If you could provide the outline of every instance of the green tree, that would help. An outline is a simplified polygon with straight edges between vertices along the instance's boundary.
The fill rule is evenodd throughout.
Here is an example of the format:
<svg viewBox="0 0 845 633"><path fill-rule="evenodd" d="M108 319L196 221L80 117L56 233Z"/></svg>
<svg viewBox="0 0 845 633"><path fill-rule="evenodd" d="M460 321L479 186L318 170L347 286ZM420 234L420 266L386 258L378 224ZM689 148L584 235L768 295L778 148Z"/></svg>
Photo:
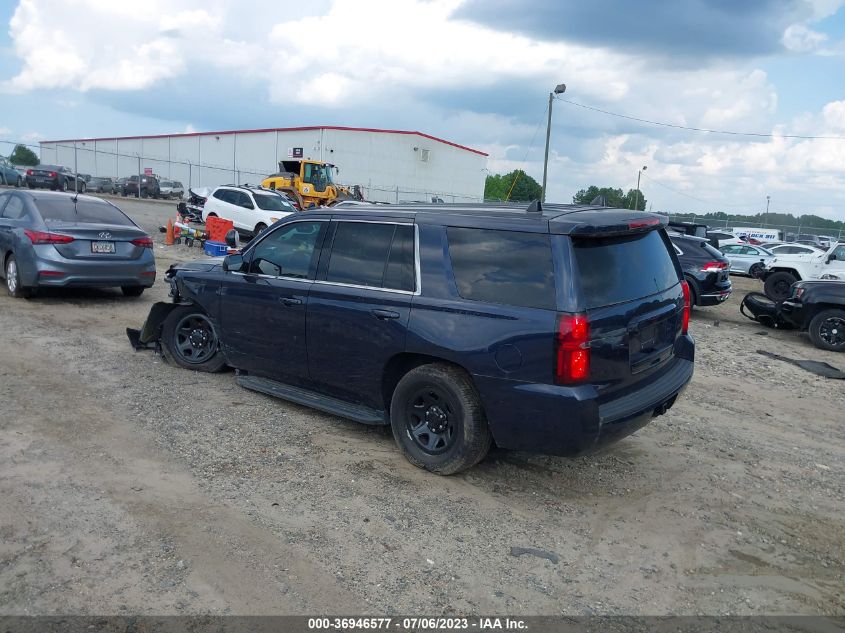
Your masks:
<svg viewBox="0 0 845 633"><path fill-rule="evenodd" d="M647 202L641 191L635 189L631 189L624 195L622 188L602 187L592 186L578 191L573 198L573 203L589 205L596 198L600 196L604 196L607 206L615 208L624 208L631 209L635 207L634 203L636 198L636 208L640 210L645 210Z"/></svg>
<svg viewBox="0 0 845 633"><path fill-rule="evenodd" d="M505 175L488 175L486 179L484 197L491 200L505 200L527 202L540 199L542 195L542 187L532 177L527 175L523 170L515 170Z"/></svg>
<svg viewBox="0 0 845 633"><path fill-rule="evenodd" d="M22 144L17 144L9 158L9 162L15 165L26 166L34 166L39 164L38 156L31 150Z"/></svg>

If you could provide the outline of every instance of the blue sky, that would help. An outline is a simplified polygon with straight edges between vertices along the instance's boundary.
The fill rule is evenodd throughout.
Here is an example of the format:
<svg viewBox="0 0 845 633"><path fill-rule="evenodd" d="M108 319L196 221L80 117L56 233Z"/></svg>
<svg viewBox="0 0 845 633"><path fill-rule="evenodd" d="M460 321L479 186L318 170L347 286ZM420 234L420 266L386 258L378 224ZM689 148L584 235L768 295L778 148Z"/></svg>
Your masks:
<svg viewBox="0 0 845 633"><path fill-rule="evenodd" d="M771 133L845 137L845 11L842 0L714 0L566 3L550 0L517 3L503 0L428 0L284 2L257 0L246 7L232 0L153 0L106 3L96 0L23 0L0 5L0 133L0 139L34 142L41 139L324 124L415 129L489 152L489 170L502 173L518 167L541 179L544 114L549 90L560 81L568 84L567 99L622 114L694 127ZM770 194L773 210L812 213L845 220L845 140L766 139L707 134L642 124L555 102L549 172L549 198L568 202L575 191L590 184L634 187L639 166L649 165L641 188L656 211L760 211Z"/></svg>

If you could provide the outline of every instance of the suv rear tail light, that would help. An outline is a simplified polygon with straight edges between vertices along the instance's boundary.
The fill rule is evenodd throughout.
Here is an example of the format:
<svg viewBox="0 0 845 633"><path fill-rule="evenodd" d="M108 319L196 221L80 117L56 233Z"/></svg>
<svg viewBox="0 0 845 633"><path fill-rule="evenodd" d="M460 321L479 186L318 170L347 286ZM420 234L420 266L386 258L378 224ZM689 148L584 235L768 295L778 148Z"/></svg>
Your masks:
<svg viewBox="0 0 845 633"><path fill-rule="evenodd" d="M555 339L555 382L559 384L571 384L583 381L589 377L590 361L589 336L590 332L588 319L586 315L565 315L559 315L557 333Z"/></svg>
<svg viewBox="0 0 845 633"><path fill-rule="evenodd" d="M148 236L141 237L131 240L131 243L136 246L139 246L145 248L153 248L153 243L152 239Z"/></svg>
<svg viewBox="0 0 845 633"><path fill-rule="evenodd" d="M686 280L682 280L681 285L683 293L684 305L682 316L682 334L687 334L689 324L691 308L691 293L689 284Z"/></svg>
<svg viewBox="0 0 845 633"><path fill-rule="evenodd" d="M31 169L27 169L26 171L26 175L31 176L33 175L33 170Z"/></svg>
<svg viewBox="0 0 845 633"><path fill-rule="evenodd" d="M54 171L49 173L49 177L54 178L56 178L58 174Z"/></svg>
<svg viewBox="0 0 845 633"><path fill-rule="evenodd" d="M712 261L705 264L702 268L702 272L718 272L728 269L728 263L724 262L716 261Z"/></svg>
<svg viewBox="0 0 845 633"><path fill-rule="evenodd" d="M25 229L24 232L34 245L39 244L66 244L74 241L74 238L70 236L46 232Z"/></svg>

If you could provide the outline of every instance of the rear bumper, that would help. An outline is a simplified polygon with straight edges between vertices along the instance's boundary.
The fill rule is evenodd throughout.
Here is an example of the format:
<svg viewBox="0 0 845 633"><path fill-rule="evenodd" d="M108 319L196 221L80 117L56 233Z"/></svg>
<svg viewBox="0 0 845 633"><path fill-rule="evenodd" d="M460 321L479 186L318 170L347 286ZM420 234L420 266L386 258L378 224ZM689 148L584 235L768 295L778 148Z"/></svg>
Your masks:
<svg viewBox="0 0 845 633"><path fill-rule="evenodd" d="M659 376L650 376L634 389L617 398L604 400L594 385L574 387L516 382L493 378L474 376L485 406L491 431L498 446L502 448L555 455L572 456L591 452L624 438L647 424L652 419L668 410L692 378L694 345L690 337L684 337L681 346L686 348L683 357L677 356Z"/></svg>
<svg viewBox="0 0 845 633"><path fill-rule="evenodd" d="M104 287L137 286L150 287L154 284L156 275L155 260L151 249L145 249L142 255L136 260L93 261L87 260L73 260L63 257L52 245L41 245L16 251L22 286L30 287Z"/></svg>
<svg viewBox="0 0 845 633"><path fill-rule="evenodd" d="M727 300L731 294L732 290L733 289L729 288L712 292L705 294L698 295L698 306L708 306L717 305Z"/></svg>
<svg viewBox="0 0 845 633"><path fill-rule="evenodd" d="M58 188L58 179L43 179L35 177L27 176L25 180L26 184L28 187L53 189Z"/></svg>

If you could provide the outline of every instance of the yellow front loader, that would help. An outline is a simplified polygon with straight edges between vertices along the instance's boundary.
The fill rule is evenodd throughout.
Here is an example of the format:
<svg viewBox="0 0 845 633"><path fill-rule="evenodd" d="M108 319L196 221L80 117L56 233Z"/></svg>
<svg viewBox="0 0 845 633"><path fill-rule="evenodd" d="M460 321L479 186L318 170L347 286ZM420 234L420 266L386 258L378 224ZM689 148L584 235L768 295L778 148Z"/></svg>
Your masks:
<svg viewBox="0 0 845 633"><path fill-rule="evenodd" d="M264 179L261 184L264 187L284 192L292 198L303 210L316 206L330 206L336 202L349 199L362 199L360 187L353 187L353 191L334 183L333 174L338 168L334 165L320 161L306 160L287 160L279 162L279 172L271 175Z"/></svg>

